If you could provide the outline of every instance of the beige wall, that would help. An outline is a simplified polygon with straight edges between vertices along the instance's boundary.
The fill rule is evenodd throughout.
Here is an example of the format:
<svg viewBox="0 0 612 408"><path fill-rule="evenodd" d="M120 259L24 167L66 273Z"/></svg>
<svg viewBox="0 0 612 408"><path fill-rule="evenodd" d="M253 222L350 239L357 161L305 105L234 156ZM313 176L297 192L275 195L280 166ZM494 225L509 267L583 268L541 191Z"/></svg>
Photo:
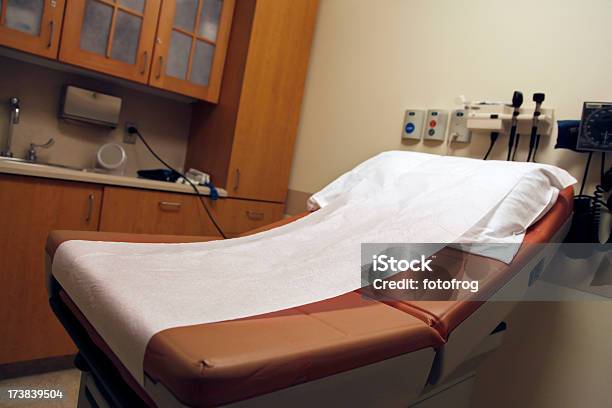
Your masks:
<svg viewBox="0 0 612 408"><path fill-rule="evenodd" d="M55 70L0 56L0 140L5 141L8 119L8 97L16 96L20 98L22 111L20 124L15 127L13 139L13 151L17 157L25 157L30 142L43 143L52 137L56 140L56 145L47 150L40 150L39 160L71 165L84 168L93 166L97 150L101 145L112 141L121 143L123 139L123 123L127 121L134 122L153 147L171 164L182 167L184 163L191 112L190 104L130 89L111 82ZM76 124L57 119L62 88L66 83L111 94L124 98L120 120L122 126L114 130L83 124ZM160 168L161 166L145 149L141 142L134 145L124 144L128 156L127 175L135 175L136 170L143 168Z"/></svg>
<svg viewBox="0 0 612 408"><path fill-rule="evenodd" d="M322 0L320 7L289 189L313 192L356 164L381 151L395 149L407 149L444 154L444 144L403 144L400 138L404 111L408 108L453 108L455 98L461 94L473 99L509 100L514 89L522 90L529 101L533 92L546 92L545 106L555 107L558 119L579 119L583 100L612 100L612 54L610 50L609 17L612 13L612 2L608 0L519 0L511 2L498 0ZM541 161L561 165L581 177L586 157L577 153L553 150L553 141L545 140L538 157ZM472 143L456 150L457 155L482 157L489 143L488 135L474 137ZM498 140L494 158L504 158L506 138ZM525 157L528 150L523 146L519 157ZM599 167L598 158L593 164L593 170Z"/></svg>
<svg viewBox="0 0 612 408"><path fill-rule="evenodd" d="M578 407L589 408L612 407L612 391L609 386L612 375L612 348L609 343L612 332L612 308L609 301L590 301L592 302L538 303L524 303L518 306L508 320L508 332L501 347L478 369L472 403L472 408L517 408L571 408Z"/></svg>
<svg viewBox="0 0 612 408"><path fill-rule="evenodd" d="M290 196L301 202L306 198L300 192L313 192L356 164L381 151L393 149L408 149L444 154L445 145L403 144L400 138L404 109L417 107L453 108L455 97L462 94L475 99L509 100L514 89L522 90L530 99L533 92L546 92L546 106L557 108L557 119L578 119L584 100L612 100L612 53L610 47L609 19L612 14L612 0L516 0L321 0L320 8L290 184ZM612 351L608 344L612 334L610 303L581 303L522 305L511 315L507 342L478 372L474 401L475 407L589 407L612 406L612 392L607 384L612 373ZM580 178L586 157L571 152L553 150L553 141L545 141L538 156L541 161L561 165ZM472 143L455 151L459 155L482 157L488 145L488 136L475 136ZM506 137L498 141L495 158L504 157ZM592 173L597 173L598 159L593 162ZM528 151L523 146L521 158Z"/></svg>

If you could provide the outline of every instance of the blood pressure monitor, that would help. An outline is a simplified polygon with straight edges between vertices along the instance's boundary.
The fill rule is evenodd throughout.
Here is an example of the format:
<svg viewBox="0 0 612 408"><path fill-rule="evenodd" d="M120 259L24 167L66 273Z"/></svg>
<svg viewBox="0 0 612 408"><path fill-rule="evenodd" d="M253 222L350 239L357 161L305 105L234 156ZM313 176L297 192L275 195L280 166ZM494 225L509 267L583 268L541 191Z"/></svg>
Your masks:
<svg viewBox="0 0 612 408"><path fill-rule="evenodd" d="M581 123L577 144L577 150L596 151L612 151L612 103L600 102L584 102Z"/></svg>

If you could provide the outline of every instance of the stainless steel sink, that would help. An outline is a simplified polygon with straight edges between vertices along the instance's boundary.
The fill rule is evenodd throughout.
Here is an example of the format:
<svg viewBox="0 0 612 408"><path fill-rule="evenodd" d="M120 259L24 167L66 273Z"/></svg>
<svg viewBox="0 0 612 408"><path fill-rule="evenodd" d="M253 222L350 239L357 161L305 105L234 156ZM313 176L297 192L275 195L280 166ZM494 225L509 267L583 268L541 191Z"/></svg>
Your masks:
<svg viewBox="0 0 612 408"><path fill-rule="evenodd" d="M72 170L77 171L87 171L86 169L82 169L77 167L59 164L49 163L35 162L20 158L6 157L0 157L0 164L4 161L19 163L27 165L35 166L60 168Z"/></svg>

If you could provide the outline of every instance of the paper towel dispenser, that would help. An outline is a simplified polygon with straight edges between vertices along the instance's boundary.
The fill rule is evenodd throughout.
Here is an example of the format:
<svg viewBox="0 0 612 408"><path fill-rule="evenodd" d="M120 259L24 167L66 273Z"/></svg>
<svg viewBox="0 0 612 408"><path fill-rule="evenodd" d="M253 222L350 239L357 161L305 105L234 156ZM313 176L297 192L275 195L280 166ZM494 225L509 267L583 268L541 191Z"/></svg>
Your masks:
<svg viewBox="0 0 612 408"><path fill-rule="evenodd" d="M60 118L78 121L106 127L115 128L118 126L122 102L121 98L69 85L65 87L60 110Z"/></svg>

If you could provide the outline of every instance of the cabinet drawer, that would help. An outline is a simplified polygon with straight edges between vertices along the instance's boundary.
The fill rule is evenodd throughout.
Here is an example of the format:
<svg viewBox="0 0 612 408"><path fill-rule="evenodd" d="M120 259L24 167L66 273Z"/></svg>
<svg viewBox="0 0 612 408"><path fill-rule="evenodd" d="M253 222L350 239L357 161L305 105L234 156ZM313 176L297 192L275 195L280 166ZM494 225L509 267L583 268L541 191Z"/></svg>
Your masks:
<svg viewBox="0 0 612 408"><path fill-rule="evenodd" d="M153 234L219 236L218 232L195 195L152 191L115 187L106 187L104 191L104 199L100 223L100 231ZM232 237L247 231L267 225L282 218L285 204L259 202L236 199L221 199L214 201L204 198L211 212L227 236Z"/></svg>
<svg viewBox="0 0 612 408"><path fill-rule="evenodd" d="M106 187L104 191L104 199L100 224L100 231L152 234L189 235L200 235L204 236L219 235L198 201L198 197L193 195L114 187Z"/></svg>
<svg viewBox="0 0 612 408"><path fill-rule="evenodd" d="M284 211L284 204L276 203L269 203L246 200L226 198L215 201L210 205L213 213L227 236L232 237L251 230L264 226L282 219Z"/></svg>

